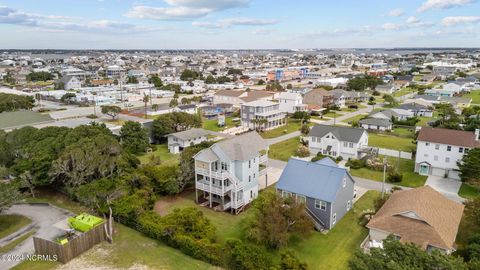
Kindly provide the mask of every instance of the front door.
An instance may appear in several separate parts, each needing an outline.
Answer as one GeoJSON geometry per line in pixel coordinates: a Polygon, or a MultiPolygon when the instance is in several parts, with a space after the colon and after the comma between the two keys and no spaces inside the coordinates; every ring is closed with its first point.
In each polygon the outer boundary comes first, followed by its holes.
{"type": "Polygon", "coordinates": [[[419,173],[422,175],[428,175],[429,171],[429,166],[427,165],[420,165],[420,168],[419,173]]]}

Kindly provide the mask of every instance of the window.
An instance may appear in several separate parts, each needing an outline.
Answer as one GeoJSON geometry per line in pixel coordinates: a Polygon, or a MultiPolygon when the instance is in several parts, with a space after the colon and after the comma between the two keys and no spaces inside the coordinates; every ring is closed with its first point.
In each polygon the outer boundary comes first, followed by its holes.
{"type": "Polygon", "coordinates": [[[438,156],[436,154],[434,157],[435,162],[436,161],[438,161],[438,156]]]}
{"type": "Polygon", "coordinates": [[[344,142],[343,145],[344,147],[348,147],[348,143],[346,142],[344,142]]]}
{"type": "Polygon", "coordinates": [[[351,207],[351,201],[347,201],[347,206],[346,210],[349,211],[351,207]]]}
{"type": "Polygon", "coordinates": [[[297,195],[297,201],[300,203],[306,203],[306,197],[301,195],[297,195]]]}
{"type": "Polygon", "coordinates": [[[253,196],[253,191],[251,189],[250,193],[250,197],[252,200],[253,196]]]}
{"type": "Polygon", "coordinates": [[[425,146],[429,146],[429,143],[427,142],[426,141],[425,146]]]}
{"type": "Polygon", "coordinates": [[[445,160],[446,163],[449,163],[450,162],[450,158],[448,157],[446,157],[445,160]]]}
{"type": "Polygon", "coordinates": [[[459,153],[463,153],[464,152],[464,148],[463,147],[459,147],[459,153]]]}
{"type": "Polygon", "coordinates": [[[436,144],[435,147],[436,150],[439,150],[440,146],[439,144],[436,144]]]}
{"type": "Polygon", "coordinates": [[[249,160],[248,163],[248,167],[251,168],[251,160],[249,160]]]}
{"type": "Polygon", "coordinates": [[[451,151],[451,146],[447,146],[447,151],[451,151]]]}
{"type": "Polygon", "coordinates": [[[253,175],[253,178],[257,177],[256,176],[255,172],[253,175]]]}
{"type": "Polygon", "coordinates": [[[351,141],[349,144],[349,148],[353,148],[353,143],[351,141]]]}
{"type": "Polygon", "coordinates": [[[336,212],[335,214],[334,212],[333,216],[332,220],[333,218],[332,223],[335,224],[336,222],[336,212]]]}
{"type": "Polygon", "coordinates": [[[251,182],[251,176],[249,174],[248,181],[249,182],[251,182]]]}
{"type": "Polygon", "coordinates": [[[326,209],[326,202],[319,200],[315,200],[315,208],[318,209],[325,211],[326,209]]]}
{"type": "Polygon", "coordinates": [[[330,135],[327,135],[326,138],[330,138],[330,135]]]}

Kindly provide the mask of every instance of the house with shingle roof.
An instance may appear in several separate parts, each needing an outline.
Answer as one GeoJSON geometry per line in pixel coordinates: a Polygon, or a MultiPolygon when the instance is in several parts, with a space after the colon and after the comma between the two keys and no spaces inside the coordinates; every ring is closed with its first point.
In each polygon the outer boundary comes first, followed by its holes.
{"type": "Polygon", "coordinates": [[[417,138],[417,146],[415,164],[415,172],[424,175],[430,175],[446,177],[456,179],[460,179],[457,163],[469,149],[480,147],[480,130],[477,129],[475,132],[438,128],[426,127],[422,127],[417,138]]]}
{"type": "Polygon", "coordinates": [[[186,148],[191,146],[196,145],[208,140],[208,134],[209,134],[206,130],[199,128],[195,128],[167,135],[167,140],[168,148],[170,153],[176,154],[182,151],[186,148]]]}
{"type": "Polygon", "coordinates": [[[308,135],[309,148],[312,153],[320,153],[334,157],[342,157],[343,159],[354,158],[356,159],[362,156],[363,150],[368,149],[368,133],[362,128],[357,128],[323,125],[315,125],[310,131],[308,135]]]}
{"type": "Polygon", "coordinates": [[[329,229],[333,228],[343,217],[352,208],[354,195],[354,187],[355,181],[349,173],[347,169],[341,168],[331,159],[327,157],[316,162],[312,162],[291,158],[288,162],[280,177],[276,185],[277,192],[283,197],[292,197],[297,201],[305,204],[307,214],[311,217],[313,222],[318,230],[329,229]]]}
{"type": "Polygon", "coordinates": [[[210,147],[202,150],[194,156],[195,168],[195,179],[196,201],[202,205],[222,211],[230,210],[231,212],[236,214],[243,210],[244,207],[258,196],[260,179],[266,179],[268,162],[268,144],[257,132],[249,132],[214,144],[210,147]]]}
{"type": "Polygon", "coordinates": [[[455,251],[455,241],[459,226],[463,213],[464,205],[448,199],[438,192],[429,186],[424,186],[418,188],[394,192],[366,226],[369,230],[368,240],[366,243],[367,247],[381,247],[381,242],[390,235],[395,236],[400,242],[407,243],[413,243],[417,245],[421,248],[428,251],[435,250],[439,250],[448,254],[455,251]]]}

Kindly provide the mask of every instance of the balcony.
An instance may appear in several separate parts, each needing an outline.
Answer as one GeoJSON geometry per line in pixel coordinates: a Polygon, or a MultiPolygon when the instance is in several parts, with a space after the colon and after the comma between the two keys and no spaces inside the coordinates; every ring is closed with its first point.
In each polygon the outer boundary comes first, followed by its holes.
{"type": "Polygon", "coordinates": [[[262,169],[260,166],[259,175],[260,176],[262,176],[267,174],[267,168],[265,167],[262,169]]]}
{"type": "Polygon", "coordinates": [[[265,153],[263,156],[262,154],[259,158],[259,163],[266,163],[268,161],[268,157],[265,153]]]}
{"type": "Polygon", "coordinates": [[[206,181],[202,181],[202,180],[196,182],[196,188],[203,191],[210,192],[213,194],[216,194],[222,196],[226,193],[233,189],[233,185],[223,186],[223,187],[219,185],[211,185],[210,187],[210,183],[206,181]]]}
{"type": "Polygon", "coordinates": [[[195,170],[197,174],[200,174],[206,176],[210,176],[210,177],[222,180],[227,179],[229,174],[227,171],[213,171],[197,167],[195,170]]]}

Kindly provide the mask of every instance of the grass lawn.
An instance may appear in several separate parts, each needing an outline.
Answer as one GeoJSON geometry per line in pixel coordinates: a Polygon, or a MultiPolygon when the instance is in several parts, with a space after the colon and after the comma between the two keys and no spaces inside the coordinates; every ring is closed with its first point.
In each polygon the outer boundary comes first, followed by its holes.
{"type": "MultiPolygon", "coordinates": [[[[294,120],[289,118],[286,125],[270,130],[264,132],[260,134],[264,139],[274,138],[277,137],[300,130],[301,126],[301,121],[299,120],[294,120]]],[[[310,126],[313,123],[309,123],[310,126]]]]}
{"type": "Polygon", "coordinates": [[[292,156],[294,156],[297,149],[300,144],[300,137],[296,137],[274,144],[269,147],[269,158],[285,161],[289,161],[287,160],[292,156]]]}
{"type": "Polygon", "coordinates": [[[30,219],[24,216],[18,215],[0,215],[0,239],[1,239],[15,232],[31,223],[30,219]]]}
{"type": "Polygon", "coordinates": [[[462,96],[465,98],[472,98],[472,103],[475,104],[480,104],[480,90],[474,90],[469,93],[462,96]]]}
{"type": "Polygon", "coordinates": [[[350,123],[357,122],[362,119],[366,116],[368,115],[365,114],[360,114],[344,120],[340,122],[347,123],[347,124],[350,123]]]}
{"type": "MultiPolygon", "coordinates": [[[[136,231],[120,224],[115,224],[116,233],[113,244],[104,242],[94,247],[65,265],[65,269],[85,269],[89,268],[102,269],[194,269],[215,269],[213,266],[185,255],[178,250],[167,246],[160,242],[147,237],[136,231]]],[[[12,269],[18,270],[27,269],[41,270],[54,269],[62,264],[54,263],[24,262],[12,269]]]]}
{"type": "Polygon", "coordinates": [[[223,241],[228,238],[240,238],[242,231],[239,229],[243,227],[242,225],[247,218],[253,214],[253,211],[247,211],[243,212],[238,215],[233,215],[226,212],[217,212],[209,208],[200,206],[195,203],[195,192],[191,191],[186,191],[176,196],[163,197],[155,204],[155,211],[161,215],[167,214],[177,208],[182,209],[180,208],[194,207],[203,212],[206,217],[210,219],[217,229],[217,234],[220,241],[223,241]]]}
{"type": "Polygon", "coordinates": [[[458,193],[458,195],[466,199],[473,199],[479,196],[480,196],[480,190],[477,188],[471,185],[464,183],[463,182],[458,193]]]}
{"type": "MultiPolygon", "coordinates": [[[[33,230],[31,230],[8,244],[4,246],[0,247],[0,253],[5,253],[12,250],[13,249],[19,244],[21,243],[34,234],[36,232],[33,230]]],[[[34,239],[30,240],[33,241],[33,240],[34,239]]]]}
{"type": "Polygon", "coordinates": [[[333,118],[341,116],[345,114],[345,112],[342,112],[336,111],[336,113],[335,113],[331,111],[325,114],[322,115],[325,117],[333,118]]]}
{"type": "Polygon", "coordinates": [[[392,132],[392,136],[393,135],[400,137],[411,138],[413,139],[415,132],[413,129],[401,128],[394,128],[392,132]]]}
{"type": "Polygon", "coordinates": [[[415,91],[414,89],[407,87],[405,87],[401,89],[400,90],[395,92],[393,95],[395,97],[400,97],[411,93],[415,91]]]}
{"type": "Polygon", "coordinates": [[[352,256],[359,248],[360,243],[364,240],[368,233],[368,231],[364,226],[360,224],[360,218],[364,211],[368,209],[374,209],[373,203],[375,198],[381,195],[376,191],[367,191],[354,205],[353,210],[346,214],[331,231],[326,234],[315,232],[309,237],[305,239],[289,245],[290,249],[295,251],[295,253],[299,258],[307,263],[310,269],[348,269],[348,262],[352,256]]]}
{"type": "Polygon", "coordinates": [[[412,152],[416,148],[413,142],[413,138],[406,138],[395,136],[388,135],[384,134],[369,133],[369,146],[397,150],[407,152],[412,152]]]}
{"type": "Polygon", "coordinates": [[[178,155],[172,154],[169,152],[167,144],[159,144],[161,145],[156,145],[156,150],[151,152],[152,153],[146,153],[142,155],[138,156],[138,158],[142,164],[148,164],[149,162],[159,160],[160,162],[168,160],[176,161],[178,157],[178,155]]]}
{"type": "Polygon", "coordinates": [[[222,131],[227,128],[235,127],[238,124],[240,124],[240,121],[234,122],[232,117],[226,117],[225,120],[225,125],[224,127],[220,127],[216,124],[218,124],[218,120],[216,119],[210,119],[212,120],[207,119],[203,119],[202,122],[202,128],[208,130],[218,132],[222,131]]]}
{"type": "MultiPolygon", "coordinates": [[[[427,176],[423,176],[418,174],[414,172],[415,161],[401,158],[400,161],[398,170],[403,176],[402,181],[397,183],[392,183],[392,184],[409,187],[419,187],[424,185],[427,178],[427,176]]],[[[362,178],[369,179],[376,181],[383,181],[383,171],[377,171],[366,168],[362,168],[360,169],[351,169],[350,171],[351,175],[362,178]]],[[[396,167],[398,163],[398,159],[393,157],[387,157],[388,161],[396,167]]]]}
{"type": "Polygon", "coordinates": [[[437,120],[433,117],[418,117],[418,118],[420,121],[416,123],[416,126],[428,126],[428,123],[432,121],[437,120]]]}
{"type": "Polygon", "coordinates": [[[49,203],[58,207],[66,209],[74,213],[80,214],[78,213],[88,212],[89,209],[71,200],[65,195],[58,192],[46,189],[38,189],[34,192],[36,193],[36,198],[29,198],[25,199],[26,202],[33,203],[49,203]]]}

